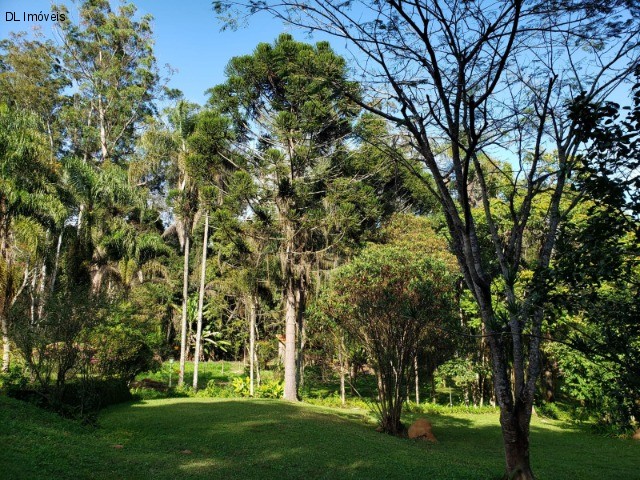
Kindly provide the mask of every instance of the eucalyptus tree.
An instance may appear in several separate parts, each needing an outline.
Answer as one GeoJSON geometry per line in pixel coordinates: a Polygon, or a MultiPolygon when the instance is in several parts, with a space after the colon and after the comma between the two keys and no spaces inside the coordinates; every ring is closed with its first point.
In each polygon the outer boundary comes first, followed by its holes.
{"type": "Polygon", "coordinates": [[[73,17],[64,5],[54,7],[60,12],[66,14],[66,20],[59,25],[63,56],[63,67],[70,78],[75,91],[72,95],[72,102],[65,114],[69,127],[77,132],[74,136],[82,144],[74,146],[85,160],[89,158],[101,163],[109,161],[122,165],[133,152],[139,128],[145,117],[154,111],[153,101],[159,95],[158,86],[159,78],[153,48],[151,16],[136,17],[136,8],[132,3],[120,5],[117,11],[113,11],[108,0],[90,0],[79,5],[78,24],[72,22],[73,17]]]}
{"type": "Polygon", "coordinates": [[[351,98],[359,96],[357,84],[347,81],[346,63],[325,42],[309,45],[295,41],[290,35],[282,35],[272,44],[260,43],[251,55],[233,58],[227,66],[227,82],[211,90],[210,104],[231,118],[242,142],[239,146],[252,163],[251,170],[258,192],[250,204],[255,215],[266,219],[267,234],[277,239],[282,277],[282,297],[285,322],[286,349],[285,364],[285,400],[297,401],[299,355],[304,337],[304,315],[313,267],[323,268],[322,257],[336,253],[369,222],[373,224],[378,213],[371,189],[352,177],[343,175],[343,160],[348,154],[346,143],[359,108],[351,98]],[[363,206],[368,200],[373,205],[363,206]]]}
{"type": "MultiPolygon", "coordinates": [[[[17,248],[16,239],[21,233],[15,230],[20,227],[30,227],[33,232],[38,231],[38,224],[45,227],[51,227],[61,223],[67,215],[66,208],[59,198],[57,169],[46,148],[47,143],[39,128],[37,116],[26,112],[14,110],[0,103],[0,289],[0,316],[3,345],[3,361],[2,368],[5,372],[9,368],[10,358],[10,345],[8,311],[22,290],[35,275],[33,262],[29,262],[29,256],[20,258],[26,248],[17,248]]],[[[33,241],[44,235],[30,235],[33,241]]]]}
{"type": "Polygon", "coordinates": [[[79,6],[77,22],[64,5],[53,7],[66,15],[66,20],[58,24],[61,58],[60,67],[70,82],[70,93],[58,116],[63,129],[62,162],[66,169],[65,178],[76,205],[70,220],[77,228],[76,244],[78,275],[91,278],[96,288],[101,277],[108,273],[117,274],[114,262],[131,265],[132,258],[125,250],[132,251],[134,243],[130,238],[142,223],[146,208],[144,194],[129,182],[127,170],[134,154],[140,130],[148,115],[155,111],[153,103],[159,93],[158,86],[159,78],[153,51],[151,20],[149,16],[137,17],[135,5],[123,3],[117,10],[112,10],[110,2],[102,0],[83,1],[79,6]],[[122,247],[127,241],[131,247],[122,247]]]}
{"type": "Polygon", "coordinates": [[[25,32],[11,35],[0,43],[0,100],[13,108],[28,111],[36,115],[40,119],[42,128],[47,137],[51,156],[55,156],[61,145],[61,125],[58,116],[65,101],[62,90],[70,83],[65,73],[60,62],[61,53],[52,41],[39,38],[29,39],[25,32]]]}
{"type": "Polygon", "coordinates": [[[455,253],[466,284],[478,305],[491,353],[495,392],[500,408],[507,474],[512,478],[533,479],[529,453],[529,427],[539,363],[545,280],[559,226],[567,214],[561,203],[583,139],[577,134],[576,121],[570,117],[567,102],[583,92],[588,102],[599,103],[627,79],[638,62],[638,2],[569,0],[557,2],[513,0],[493,2],[478,0],[460,2],[451,0],[399,1],[282,0],[277,2],[215,1],[216,9],[233,24],[240,16],[266,10],[293,25],[334,35],[344,40],[358,52],[354,57],[375,97],[359,104],[394,123],[407,133],[411,146],[433,178],[433,193],[442,207],[455,253]],[[510,223],[503,231],[496,223],[480,154],[502,152],[516,166],[505,176],[512,188],[502,199],[509,213],[510,223]],[[543,222],[545,226],[538,243],[534,274],[530,280],[517,275],[523,263],[523,241],[537,196],[549,188],[551,200],[543,222]],[[490,272],[483,263],[487,249],[479,244],[478,214],[484,217],[489,228],[489,253],[497,258],[497,272],[490,272]],[[482,211],[474,213],[468,192],[470,167],[476,167],[482,211]],[[497,313],[491,296],[496,292],[509,307],[503,316],[497,313]],[[448,156],[439,152],[443,142],[451,146],[448,156]],[[553,151],[553,162],[547,163],[543,158],[553,151]],[[455,190],[449,187],[455,178],[455,190]]]}

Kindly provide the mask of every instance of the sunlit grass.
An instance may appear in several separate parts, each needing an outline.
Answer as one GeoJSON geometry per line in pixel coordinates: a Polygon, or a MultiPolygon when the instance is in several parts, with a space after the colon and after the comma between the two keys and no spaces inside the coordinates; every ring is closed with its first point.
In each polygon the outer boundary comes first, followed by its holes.
{"type": "MultiPolygon", "coordinates": [[[[336,479],[340,478],[385,479],[498,479],[502,474],[503,454],[497,416],[493,414],[431,415],[438,444],[397,438],[375,432],[373,425],[357,411],[341,410],[305,405],[294,405],[274,400],[220,400],[204,398],[172,398],[111,407],[101,413],[98,428],[86,427],[17,401],[0,397],[0,462],[3,479],[112,479],[165,479],[188,478],[263,479],[336,479]]],[[[555,422],[535,419],[532,428],[532,458],[535,471],[540,479],[578,478],[583,479],[638,478],[639,442],[599,437],[555,422]]]]}

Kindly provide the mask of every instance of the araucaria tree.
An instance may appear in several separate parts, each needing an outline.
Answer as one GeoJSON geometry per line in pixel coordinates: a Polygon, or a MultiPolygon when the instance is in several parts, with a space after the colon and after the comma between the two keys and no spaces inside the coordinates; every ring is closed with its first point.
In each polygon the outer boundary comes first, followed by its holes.
{"type": "MultiPolygon", "coordinates": [[[[314,46],[298,42],[288,35],[281,35],[274,44],[260,43],[252,55],[233,58],[227,67],[228,82],[211,90],[211,105],[228,115],[234,120],[246,156],[251,159],[258,196],[251,205],[255,214],[267,219],[268,233],[278,242],[282,281],[282,298],[286,328],[285,379],[284,399],[297,401],[298,370],[300,343],[303,338],[303,320],[312,267],[320,264],[321,256],[335,252],[343,238],[349,237],[348,229],[343,227],[344,218],[355,213],[353,205],[347,209],[343,193],[356,191],[359,184],[341,176],[341,159],[345,154],[345,142],[351,131],[351,124],[359,109],[351,98],[357,96],[357,86],[347,81],[345,61],[333,52],[326,42],[314,46]]],[[[376,212],[367,212],[364,218],[376,212]]]]}
{"type": "Polygon", "coordinates": [[[637,1],[592,1],[454,0],[402,1],[283,0],[275,2],[215,2],[224,16],[238,6],[242,13],[266,10],[292,24],[338,36],[357,50],[356,61],[364,69],[363,82],[372,84],[373,101],[361,101],[362,106],[393,122],[407,134],[412,148],[432,176],[434,193],[441,204],[461,273],[478,306],[491,356],[495,394],[499,405],[508,478],[533,479],[529,453],[529,427],[540,362],[541,327],[544,315],[543,306],[548,287],[546,278],[559,228],[574,202],[562,202],[582,144],[567,104],[581,93],[589,103],[601,102],[630,75],[638,61],[639,26],[637,1]],[[523,241],[528,234],[533,206],[540,194],[548,195],[549,201],[537,240],[535,259],[524,262],[523,241]],[[501,197],[491,199],[486,180],[491,170],[499,172],[512,187],[501,197]],[[493,158],[501,154],[513,164],[513,172],[503,172],[492,162],[481,162],[483,154],[493,158]],[[474,169],[480,210],[474,213],[470,174],[474,169]],[[480,243],[479,216],[489,229],[489,243],[480,243]],[[497,205],[508,210],[508,222],[496,222],[497,205]],[[531,276],[518,275],[525,266],[534,272],[531,276]],[[495,299],[506,307],[498,310],[495,299]],[[485,261],[494,256],[497,262],[485,261]]]}

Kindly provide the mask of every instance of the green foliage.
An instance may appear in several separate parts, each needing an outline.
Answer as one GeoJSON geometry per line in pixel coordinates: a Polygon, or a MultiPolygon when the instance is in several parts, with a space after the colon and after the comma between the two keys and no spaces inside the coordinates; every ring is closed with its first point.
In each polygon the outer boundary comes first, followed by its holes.
{"type": "MultiPolygon", "coordinates": [[[[199,392],[200,393],[204,392],[207,397],[218,398],[225,398],[234,397],[238,396],[236,389],[233,385],[233,383],[230,385],[222,385],[215,380],[211,380],[207,382],[206,389],[199,392]]],[[[244,383],[244,381],[242,386],[239,385],[240,390],[243,391],[244,383]]],[[[240,394],[240,396],[248,396],[248,392],[247,395],[240,394]]],[[[234,381],[239,379],[237,377],[234,381]]]]}
{"type": "Polygon", "coordinates": [[[413,360],[422,342],[435,337],[428,335],[429,330],[449,325],[454,309],[454,280],[446,264],[437,258],[419,255],[403,246],[385,245],[373,246],[365,249],[349,263],[339,268],[332,277],[330,287],[319,308],[365,347],[378,377],[381,423],[383,429],[394,434],[402,432],[400,416],[413,360]]]}
{"type": "Polygon", "coordinates": [[[29,382],[29,378],[25,374],[23,366],[13,363],[7,372],[0,372],[0,393],[7,394],[25,389],[29,382]]]}
{"type": "Polygon", "coordinates": [[[458,387],[466,389],[476,382],[476,369],[478,366],[467,358],[454,358],[437,367],[436,378],[439,380],[443,380],[453,382],[458,387]]]}
{"type": "Polygon", "coordinates": [[[62,411],[67,415],[84,417],[88,415],[95,415],[99,410],[108,406],[130,401],[133,398],[125,380],[116,378],[100,379],[94,378],[70,382],[65,385],[61,400],[62,411]]]}
{"type": "Polygon", "coordinates": [[[256,391],[258,398],[265,398],[278,399],[283,397],[284,391],[284,382],[279,380],[271,380],[260,384],[256,391]]]}
{"type": "MultiPolygon", "coordinates": [[[[280,380],[273,379],[262,383],[260,385],[256,385],[254,397],[259,398],[270,398],[274,399],[281,398],[284,393],[284,383],[280,380]]],[[[241,397],[250,397],[250,379],[247,375],[243,377],[237,377],[232,380],[231,385],[234,394],[241,397]]]]}
{"type": "Polygon", "coordinates": [[[144,333],[128,324],[114,323],[100,325],[92,331],[89,340],[96,350],[92,359],[96,371],[100,376],[122,379],[126,381],[132,380],[138,373],[151,370],[160,366],[153,360],[153,349],[145,342],[144,333]]]}
{"type": "Polygon", "coordinates": [[[556,420],[560,419],[561,415],[562,415],[558,406],[556,402],[542,402],[535,405],[535,410],[538,415],[551,419],[556,420]]]}
{"type": "Polygon", "coordinates": [[[245,396],[245,397],[249,396],[250,382],[250,377],[238,377],[233,379],[231,385],[233,389],[234,393],[238,394],[238,396],[245,396]]]}

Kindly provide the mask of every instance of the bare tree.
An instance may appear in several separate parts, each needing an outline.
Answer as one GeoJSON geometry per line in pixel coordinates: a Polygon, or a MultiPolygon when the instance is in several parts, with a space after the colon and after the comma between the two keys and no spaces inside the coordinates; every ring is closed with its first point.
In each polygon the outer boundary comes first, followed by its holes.
{"type": "Polygon", "coordinates": [[[495,392],[500,408],[508,478],[533,479],[529,456],[529,427],[536,381],[540,366],[540,339],[547,272],[559,227],[577,199],[566,198],[568,182],[582,144],[568,106],[582,91],[589,102],[603,102],[623,84],[638,61],[638,1],[617,0],[597,2],[574,0],[541,1],[507,0],[355,0],[213,2],[215,9],[233,27],[257,11],[267,11],[288,23],[345,40],[354,53],[353,60],[371,97],[360,100],[362,106],[395,124],[407,134],[412,147],[433,178],[433,191],[442,207],[461,272],[478,305],[491,355],[495,392]],[[548,203],[534,261],[528,262],[534,276],[526,281],[517,274],[524,266],[523,241],[531,222],[533,205],[543,195],[548,203]],[[512,186],[508,194],[492,199],[485,179],[497,172],[512,186]],[[476,210],[468,189],[473,171],[479,191],[481,209],[476,210]],[[480,215],[490,229],[489,247],[479,241],[478,222],[480,215]],[[481,157],[508,159],[514,169],[506,172],[495,162],[480,162],[481,157]],[[496,222],[495,206],[501,202],[509,213],[508,222],[496,222]],[[497,258],[497,269],[486,265],[487,252],[497,258]],[[506,314],[499,314],[494,299],[506,305],[506,314]]]}

